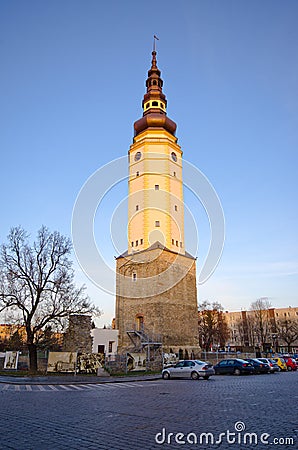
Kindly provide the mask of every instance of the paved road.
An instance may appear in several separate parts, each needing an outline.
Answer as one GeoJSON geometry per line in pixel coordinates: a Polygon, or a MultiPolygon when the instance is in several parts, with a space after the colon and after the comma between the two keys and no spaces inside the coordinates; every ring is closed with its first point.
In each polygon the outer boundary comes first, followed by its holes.
{"type": "Polygon", "coordinates": [[[18,386],[6,384],[0,385],[0,450],[7,450],[140,450],[181,448],[186,449],[251,449],[276,448],[298,448],[298,426],[297,421],[298,399],[298,373],[278,373],[271,375],[259,375],[238,377],[232,376],[217,376],[207,381],[175,380],[164,381],[130,382],[100,385],[46,385],[18,386]],[[290,445],[285,445],[287,439],[291,439],[290,445]],[[259,445],[251,445],[250,439],[259,445]],[[207,436],[203,433],[209,433],[206,445],[207,436]]]}

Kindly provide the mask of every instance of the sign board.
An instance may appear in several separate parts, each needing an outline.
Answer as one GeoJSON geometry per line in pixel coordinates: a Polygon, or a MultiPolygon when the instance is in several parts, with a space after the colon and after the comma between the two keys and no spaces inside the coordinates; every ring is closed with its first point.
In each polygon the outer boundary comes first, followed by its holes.
{"type": "Polygon", "coordinates": [[[68,373],[72,373],[76,371],[77,356],[77,352],[49,352],[47,368],[47,372],[55,372],[68,373]]]}
{"type": "Polygon", "coordinates": [[[4,368],[5,369],[11,369],[15,370],[17,369],[19,353],[18,351],[6,351],[5,355],[4,368]]]}
{"type": "Polygon", "coordinates": [[[127,353],[127,370],[130,371],[145,371],[146,369],[146,353],[141,352],[139,353],[127,353]]]}

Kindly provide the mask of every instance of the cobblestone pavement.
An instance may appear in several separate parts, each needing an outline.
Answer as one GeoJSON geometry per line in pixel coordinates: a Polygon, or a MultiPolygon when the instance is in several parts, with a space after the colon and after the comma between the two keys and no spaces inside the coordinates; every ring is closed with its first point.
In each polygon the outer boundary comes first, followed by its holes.
{"type": "Polygon", "coordinates": [[[186,449],[235,449],[239,450],[273,448],[298,448],[298,427],[297,420],[298,398],[298,372],[267,375],[240,376],[216,376],[207,380],[180,380],[136,382],[127,381],[123,383],[100,385],[46,385],[23,386],[2,385],[0,391],[0,421],[1,425],[0,450],[140,450],[181,448],[186,449]],[[244,443],[245,433],[250,433],[246,438],[244,443]],[[286,439],[291,439],[286,446],[286,439]],[[208,436],[209,443],[205,444],[208,436]]]}

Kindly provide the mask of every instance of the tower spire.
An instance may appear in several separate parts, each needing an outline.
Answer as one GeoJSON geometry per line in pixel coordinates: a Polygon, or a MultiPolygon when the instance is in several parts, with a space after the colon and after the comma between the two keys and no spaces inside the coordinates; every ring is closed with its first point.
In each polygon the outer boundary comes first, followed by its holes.
{"type": "Polygon", "coordinates": [[[146,81],[146,92],[143,98],[142,104],[143,110],[143,117],[134,123],[135,136],[149,127],[163,127],[172,134],[175,135],[176,125],[172,120],[168,118],[166,113],[167,103],[166,97],[162,90],[163,86],[163,81],[161,77],[161,72],[157,65],[156,41],[158,38],[154,35],[153,49],[152,54],[151,67],[148,72],[148,77],[146,81]]]}

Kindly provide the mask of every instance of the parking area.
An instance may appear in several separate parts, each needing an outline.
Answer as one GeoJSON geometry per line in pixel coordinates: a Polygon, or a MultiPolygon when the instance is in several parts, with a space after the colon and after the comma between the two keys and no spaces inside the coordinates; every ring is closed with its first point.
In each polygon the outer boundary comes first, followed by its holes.
{"type": "Polygon", "coordinates": [[[297,448],[298,437],[297,410],[298,394],[297,390],[298,372],[242,376],[216,375],[207,380],[158,380],[143,382],[129,382],[79,389],[72,387],[67,390],[56,386],[56,390],[49,388],[40,389],[36,387],[31,391],[26,388],[18,390],[8,388],[0,391],[1,400],[0,419],[3,432],[1,438],[0,450],[44,450],[93,449],[142,450],[162,448],[184,448],[223,449],[268,448],[268,444],[272,444],[276,448],[297,448]],[[240,445],[232,442],[234,438],[242,441],[240,445]],[[249,439],[258,440],[257,447],[249,439]],[[242,443],[246,433],[248,442],[242,443]],[[293,439],[286,443],[285,439],[293,439]]]}

